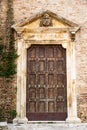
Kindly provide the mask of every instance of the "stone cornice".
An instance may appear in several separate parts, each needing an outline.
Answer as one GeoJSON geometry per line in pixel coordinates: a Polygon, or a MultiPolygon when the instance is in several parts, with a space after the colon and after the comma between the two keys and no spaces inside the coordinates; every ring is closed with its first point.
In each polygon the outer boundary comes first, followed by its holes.
{"type": "Polygon", "coordinates": [[[25,20],[22,20],[22,22],[17,23],[12,26],[12,28],[16,29],[16,27],[22,27],[26,25],[27,24],[29,24],[40,18],[46,13],[50,15],[52,17],[56,19],[56,20],[61,22],[71,27],[78,27],[78,24],[75,23],[66,19],[59,15],[54,13],[55,12],[52,12],[48,10],[44,11],[41,11],[37,14],[33,15],[35,16],[30,17],[25,20]]]}

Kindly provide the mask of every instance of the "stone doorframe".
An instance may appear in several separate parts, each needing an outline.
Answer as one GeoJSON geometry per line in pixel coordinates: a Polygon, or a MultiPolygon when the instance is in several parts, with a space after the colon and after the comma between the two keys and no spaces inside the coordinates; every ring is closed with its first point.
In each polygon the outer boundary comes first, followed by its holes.
{"type": "Polygon", "coordinates": [[[76,87],[76,77],[75,54],[75,35],[77,31],[79,28],[74,26],[72,27],[68,27],[64,28],[52,27],[44,27],[40,28],[36,29],[32,29],[32,31],[28,28],[24,30],[24,28],[22,27],[13,26],[16,32],[16,39],[17,51],[19,56],[17,60],[17,105],[17,117],[13,120],[14,124],[16,122],[21,123],[25,123],[29,120],[26,117],[26,89],[27,65],[27,50],[31,45],[36,44],[46,45],[47,44],[61,44],[65,49],[66,47],[66,58],[67,66],[66,64],[67,76],[67,112],[68,116],[66,120],[66,122],[80,122],[80,120],[77,116],[77,104],[76,87]],[[32,37],[34,38],[29,37],[29,31],[30,31],[33,32],[32,37]],[[39,33],[38,34],[38,29],[39,29],[39,33]],[[42,32],[44,32],[44,36],[43,34],[42,32]]]}

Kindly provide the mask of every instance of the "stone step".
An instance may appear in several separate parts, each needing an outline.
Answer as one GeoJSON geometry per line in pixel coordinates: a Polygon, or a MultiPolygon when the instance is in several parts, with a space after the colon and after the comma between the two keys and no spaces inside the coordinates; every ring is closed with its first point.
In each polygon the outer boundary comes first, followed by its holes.
{"type": "Polygon", "coordinates": [[[39,122],[36,124],[31,123],[27,124],[20,124],[16,125],[8,124],[8,129],[11,130],[87,130],[87,123],[77,123],[79,124],[75,123],[77,124],[73,123],[51,123],[53,122],[47,123],[43,123],[39,122]]]}

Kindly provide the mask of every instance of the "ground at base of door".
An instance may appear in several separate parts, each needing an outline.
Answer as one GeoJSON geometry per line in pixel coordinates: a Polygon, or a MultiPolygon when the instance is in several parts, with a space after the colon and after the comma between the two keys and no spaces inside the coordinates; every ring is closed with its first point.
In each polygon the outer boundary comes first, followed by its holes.
{"type": "Polygon", "coordinates": [[[87,130],[87,123],[54,123],[50,122],[49,124],[49,122],[45,124],[46,123],[43,124],[39,122],[35,124],[28,123],[30,124],[18,124],[14,125],[12,124],[8,124],[8,130],[87,130]]]}

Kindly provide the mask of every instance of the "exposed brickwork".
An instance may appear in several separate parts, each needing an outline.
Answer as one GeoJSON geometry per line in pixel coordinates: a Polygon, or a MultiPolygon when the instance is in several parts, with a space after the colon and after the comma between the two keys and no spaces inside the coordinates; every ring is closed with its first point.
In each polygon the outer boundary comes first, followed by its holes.
{"type": "MultiPolygon", "coordinates": [[[[2,108],[3,113],[4,117],[9,119],[10,117],[9,111],[12,110],[17,109],[15,108],[16,106],[16,87],[15,83],[16,85],[15,80],[16,82],[15,78],[11,81],[13,82],[9,82],[5,79],[7,78],[0,77],[0,108],[2,108]]],[[[1,0],[0,3],[0,39],[2,39],[2,43],[6,45],[7,46],[8,37],[9,33],[8,33],[10,29],[9,26],[10,28],[10,24],[8,19],[6,18],[8,18],[7,14],[8,8],[7,0],[1,0]]]]}
{"type": "MultiPolygon", "coordinates": [[[[82,119],[87,121],[87,117],[85,118],[86,113],[87,109],[87,71],[87,0],[21,0],[15,0],[13,1],[14,15],[14,19],[15,23],[16,23],[30,17],[35,14],[43,10],[50,10],[63,17],[78,24],[81,27],[78,33],[77,32],[76,43],[76,79],[76,83],[78,99],[78,114],[82,119]],[[81,114],[81,112],[83,114],[83,118],[81,114]]],[[[4,83],[5,85],[4,81],[1,81],[0,84],[0,92],[2,95],[0,94],[0,105],[2,104],[3,108],[6,101],[7,103],[6,107],[10,105],[7,105],[9,104],[13,107],[12,102],[14,103],[15,102],[15,98],[14,89],[10,87],[5,86],[4,83]],[[5,91],[8,90],[6,95],[5,91]],[[7,99],[7,95],[11,95],[8,97],[7,99]],[[6,98],[6,100],[4,99],[6,98]],[[10,103],[8,103],[9,101],[10,103]]],[[[1,21],[0,26],[1,30],[1,34],[4,34],[5,32],[5,28],[6,13],[7,7],[6,0],[1,0],[0,3],[0,17],[1,21]]]]}
{"type": "Polygon", "coordinates": [[[7,81],[5,80],[7,79],[1,78],[0,79],[0,109],[1,107],[4,111],[3,110],[4,116],[5,118],[9,119],[10,117],[9,111],[11,110],[15,110],[16,95],[16,86],[14,86],[14,82],[15,84],[14,80],[13,83],[11,83],[7,81]]]}
{"type": "Polygon", "coordinates": [[[6,1],[1,0],[0,3],[0,36],[2,36],[2,38],[5,32],[5,24],[6,20],[7,6],[7,1],[5,0],[6,1]]]}

